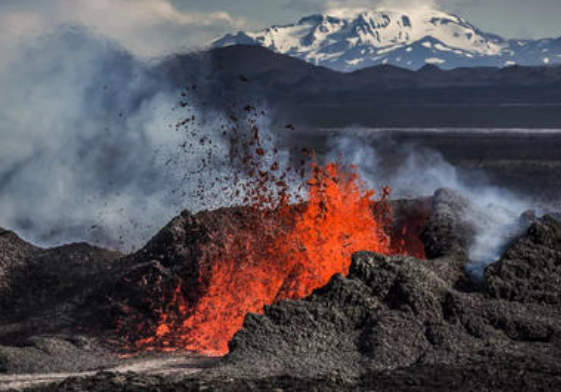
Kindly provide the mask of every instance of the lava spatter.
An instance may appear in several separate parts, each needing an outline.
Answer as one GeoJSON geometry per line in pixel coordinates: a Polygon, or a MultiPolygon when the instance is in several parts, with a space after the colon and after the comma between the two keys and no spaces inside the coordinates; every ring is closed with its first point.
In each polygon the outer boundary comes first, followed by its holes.
{"type": "MultiPolygon", "coordinates": [[[[240,124],[243,120],[236,116],[230,137],[230,159],[239,172],[235,175],[241,179],[236,193],[243,194],[242,204],[254,215],[233,232],[222,233],[212,250],[200,256],[197,283],[197,297],[195,301],[187,301],[194,289],[180,282],[171,296],[167,295],[164,304],[158,310],[157,321],[148,332],[143,330],[133,344],[135,350],[155,350],[164,351],[187,350],[212,355],[222,355],[228,353],[228,343],[241,326],[247,313],[262,313],[264,306],[286,299],[300,299],[309,295],[314,290],[327,284],[334,274],[348,274],[352,254],[358,251],[367,250],[385,254],[406,253],[405,235],[397,244],[390,236],[391,212],[387,199],[390,190],[385,187],[379,198],[375,200],[375,191],[367,189],[354,167],[349,167],[333,162],[322,165],[318,163],[312,153],[305,154],[304,164],[301,168],[282,167],[277,159],[278,150],[267,148],[255,118],[250,116],[244,129],[240,124]],[[299,177],[305,192],[294,192],[287,179],[299,177]],[[294,193],[305,196],[299,200],[294,193]]],[[[255,114],[255,109],[248,105],[244,110],[255,114]]]]}

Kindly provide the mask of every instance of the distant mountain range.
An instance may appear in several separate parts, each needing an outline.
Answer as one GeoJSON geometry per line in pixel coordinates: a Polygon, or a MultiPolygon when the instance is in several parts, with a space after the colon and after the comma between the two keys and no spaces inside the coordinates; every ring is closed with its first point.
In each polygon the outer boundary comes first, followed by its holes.
{"type": "Polygon", "coordinates": [[[561,66],[527,67],[523,66],[497,67],[472,67],[444,70],[429,64],[416,71],[389,65],[381,65],[345,73],[318,66],[259,46],[237,45],[213,50],[200,54],[188,54],[169,57],[157,67],[174,86],[190,86],[196,83],[199,97],[207,107],[216,106],[217,111],[230,107],[243,107],[248,104],[266,106],[272,120],[279,124],[295,123],[305,126],[330,128],[357,125],[375,127],[453,127],[561,128],[561,66]]]}
{"type": "Polygon", "coordinates": [[[258,32],[241,32],[227,35],[212,42],[214,48],[236,45],[258,45],[279,53],[302,59],[310,63],[346,72],[382,64],[388,64],[410,69],[418,69],[429,63],[447,69],[462,67],[488,66],[501,67],[517,64],[531,66],[557,64],[561,63],[561,37],[556,39],[524,40],[508,39],[484,32],[460,17],[437,10],[423,8],[415,11],[382,11],[356,12],[333,15],[321,14],[305,17],[295,24],[271,27],[258,32]]]}

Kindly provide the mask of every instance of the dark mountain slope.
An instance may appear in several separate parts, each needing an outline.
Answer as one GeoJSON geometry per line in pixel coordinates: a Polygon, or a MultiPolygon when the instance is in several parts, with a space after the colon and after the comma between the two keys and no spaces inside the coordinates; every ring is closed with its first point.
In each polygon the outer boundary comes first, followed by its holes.
{"type": "Polygon", "coordinates": [[[375,66],[350,73],[337,72],[321,67],[256,46],[233,46],[212,50],[203,54],[170,57],[158,67],[176,86],[191,86],[195,83],[205,103],[217,106],[246,104],[252,102],[266,103],[279,123],[287,121],[314,127],[340,127],[350,125],[387,127],[561,127],[561,67],[458,68],[451,70],[442,70],[434,66],[427,66],[417,71],[407,70],[388,65],[375,66]]]}

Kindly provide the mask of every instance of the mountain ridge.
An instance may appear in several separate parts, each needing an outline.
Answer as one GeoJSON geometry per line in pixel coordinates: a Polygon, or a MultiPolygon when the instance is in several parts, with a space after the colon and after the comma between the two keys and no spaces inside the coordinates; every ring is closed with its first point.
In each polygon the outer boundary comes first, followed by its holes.
{"type": "Polygon", "coordinates": [[[208,51],[203,55],[178,55],[159,65],[159,71],[168,77],[173,85],[191,85],[199,78],[191,73],[203,68],[212,78],[212,83],[204,82],[197,90],[203,101],[218,108],[230,105],[234,102],[245,105],[249,103],[268,107],[273,122],[280,124],[292,123],[297,125],[319,127],[341,127],[357,125],[368,127],[426,127],[561,128],[561,66],[533,67],[517,66],[503,67],[477,67],[443,70],[431,64],[415,72],[388,64],[350,72],[340,72],[314,65],[293,57],[276,53],[263,47],[238,45],[208,51]]]}
{"type": "Polygon", "coordinates": [[[301,18],[297,23],[273,26],[257,32],[247,32],[241,31],[227,35],[212,42],[211,47],[217,48],[235,45],[249,45],[262,46],[279,53],[302,59],[310,63],[346,72],[382,64],[389,64],[411,69],[418,69],[427,64],[434,64],[445,69],[478,66],[505,66],[517,64],[531,66],[557,64],[561,63],[561,38],[548,38],[536,40],[506,39],[498,35],[485,32],[461,17],[441,11],[424,8],[420,11],[375,10],[336,16],[325,14],[315,14],[301,18]]]}

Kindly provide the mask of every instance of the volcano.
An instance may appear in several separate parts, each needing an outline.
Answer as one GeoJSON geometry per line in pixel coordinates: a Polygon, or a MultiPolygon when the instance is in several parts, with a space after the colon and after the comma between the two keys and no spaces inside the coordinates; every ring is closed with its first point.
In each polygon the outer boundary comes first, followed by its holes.
{"type": "Polygon", "coordinates": [[[348,274],[352,254],[361,249],[371,249],[382,254],[406,254],[424,257],[424,247],[419,238],[423,222],[401,217],[397,222],[392,221],[390,203],[384,198],[373,202],[373,192],[362,193],[356,174],[346,173],[335,164],[322,168],[314,166],[308,201],[300,205],[282,205],[272,211],[249,207],[193,215],[186,212],[172,222],[143,249],[126,262],[141,266],[122,279],[115,300],[124,312],[120,326],[121,334],[128,337],[133,350],[166,351],[189,350],[211,355],[222,355],[228,353],[228,343],[241,326],[247,313],[261,313],[265,306],[287,299],[299,299],[310,295],[316,289],[323,286],[337,273],[348,274]]]}
{"type": "Polygon", "coordinates": [[[35,247],[8,230],[0,230],[0,368],[7,386],[21,385],[21,377],[40,380],[32,385],[41,390],[46,381],[47,390],[120,390],[133,383],[162,390],[192,389],[207,383],[217,389],[241,390],[248,382],[260,389],[316,385],[338,390],[370,389],[380,380],[379,388],[402,390],[411,381],[434,391],[452,385],[476,389],[499,381],[506,388],[523,379],[540,387],[561,385],[559,330],[559,272],[561,224],[554,215],[540,218],[528,211],[511,228],[502,258],[482,271],[483,281],[476,281],[466,272],[471,250],[488,218],[461,193],[443,188],[430,197],[401,200],[392,199],[391,189],[382,186],[378,192],[364,184],[356,168],[334,161],[322,161],[308,149],[299,152],[299,165],[286,165],[258,129],[257,110],[247,105],[245,117],[231,115],[229,161],[236,170],[237,188],[223,190],[240,204],[213,210],[181,213],[141,249],[127,256],[85,244],[73,244],[51,249],[35,247]],[[503,375],[493,376],[480,369],[495,369],[503,375]],[[113,371],[94,375],[87,373],[100,368],[113,371]],[[47,381],[36,376],[46,372],[47,381]],[[76,377],[63,381],[70,374],[76,377]]]}

